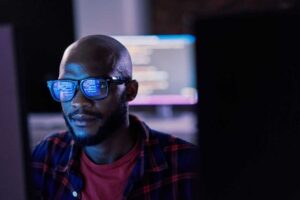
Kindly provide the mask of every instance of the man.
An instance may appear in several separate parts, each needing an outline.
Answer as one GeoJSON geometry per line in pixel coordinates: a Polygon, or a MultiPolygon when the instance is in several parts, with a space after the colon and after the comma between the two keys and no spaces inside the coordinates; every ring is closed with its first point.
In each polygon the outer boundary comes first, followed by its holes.
{"type": "Polygon", "coordinates": [[[99,35],[95,35],[82,38],[71,45],[66,49],[60,65],[58,80],[47,81],[53,99],[61,103],[63,114],[69,131],[52,135],[38,144],[33,153],[32,163],[33,173],[33,184],[37,198],[50,199],[102,199],[106,200],[129,199],[196,199],[196,175],[195,154],[196,150],[195,146],[174,137],[152,130],[135,116],[129,115],[128,110],[128,102],[134,99],[138,90],[138,84],[136,80],[132,80],[132,66],[130,56],[126,48],[116,40],[107,36],[99,35]]]}

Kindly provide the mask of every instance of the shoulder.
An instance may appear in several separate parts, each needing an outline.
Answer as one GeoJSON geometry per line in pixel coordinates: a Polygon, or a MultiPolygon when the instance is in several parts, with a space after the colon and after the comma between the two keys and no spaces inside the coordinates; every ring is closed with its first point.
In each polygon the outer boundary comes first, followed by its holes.
{"type": "Polygon", "coordinates": [[[186,149],[197,150],[197,146],[196,145],[179,138],[176,137],[172,135],[165,133],[164,133],[154,130],[151,129],[150,132],[150,138],[156,140],[154,139],[158,140],[160,145],[164,148],[168,148],[172,146],[175,147],[179,147],[181,148],[177,150],[183,149],[186,149]]]}
{"type": "Polygon", "coordinates": [[[41,161],[45,161],[46,158],[52,158],[52,160],[55,160],[64,155],[69,153],[70,148],[72,141],[72,139],[70,135],[66,132],[62,132],[60,133],[55,133],[47,137],[38,143],[35,147],[32,154],[32,161],[34,162],[41,161]]]}
{"type": "Polygon", "coordinates": [[[197,146],[181,139],[168,134],[162,133],[154,130],[150,130],[149,137],[150,146],[151,150],[151,162],[154,167],[152,171],[153,179],[154,181],[155,177],[159,177],[157,180],[162,186],[160,191],[167,195],[176,194],[177,199],[198,199],[198,184],[199,162],[199,155],[197,146]],[[158,163],[159,168],[155,167],[158,163]],[[159,169],[160,171],[156,171],[159,169]]]}
{"type": "Polygon", "coordinates": [[[150,133],[150,138],[151,136],[154,142],[156,140],[165,157],[166,160],[172,165],[186,170],[197,171],[198,160],[199,158],[198,146],[173,136],[169,134],[163,133],[155,130],[151,130],[150,133]]]}
{"type": "Polygon", "coordinates": [[[73,152],[73,141],[70,135],[66,131],[61,133],[56,133],[49,136],[44,139],[37,144],[33,151],[31,159],[31,176],[32,184],[34,191],[34,195],[39,196],[44,195],[48,195],[47,190],[52,191],[57,190],[54,188],[61,184],[60,183],[63,177],[66,177],[61,173],[64,173],[69,165],[71,152],[73,152]],[[56,175],[60,174],[60,176],[56,175]],[[46,194],[43,193],[46,192],[46,194]]]}

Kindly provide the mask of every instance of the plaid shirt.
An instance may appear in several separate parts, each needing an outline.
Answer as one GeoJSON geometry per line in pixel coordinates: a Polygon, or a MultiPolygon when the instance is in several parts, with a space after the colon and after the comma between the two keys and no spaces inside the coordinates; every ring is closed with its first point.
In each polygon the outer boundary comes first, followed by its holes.
{"type": "MultiPolygon", "coordinates": [[[[130,123],[133,128],[143,135],[142,145],[142,149],[127,183],[123,195],[123,199],[151,200],[158,199],[171,199],[186,200],[197,199],[197,169],[195,160],[197,160],[197,148],[193,145],[175,137],[152,130],[134,116],[130,116],[130,123]]],[[[80,199],[84,183],[82,176],[79,172],[81,147],[76,144],[68,132],[53,134],[38,144],[33,153],[32,160],[32,179],[35,190],[36,199],[80,199]]]]}

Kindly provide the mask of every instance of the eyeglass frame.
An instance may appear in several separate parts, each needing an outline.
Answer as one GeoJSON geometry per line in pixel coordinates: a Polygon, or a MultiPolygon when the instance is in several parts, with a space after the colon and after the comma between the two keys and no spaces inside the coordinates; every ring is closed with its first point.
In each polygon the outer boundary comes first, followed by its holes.
{"type": "Polygon", "coordinates": [[[90,77],[83,79],[80,80],[66,79],[48,80],[47,82],[47,86],[50,91],[50,93],[52,97],[55,101],[63,103],[68,102],[73,100],[79,88],[84,97],[91,100],[102,100],[106,98],[109,94],[109,88],[111,83],[113,83],[117,85],[125,84],[126,85],[132,80],[131,77],[112,76],[107,76],[103,77],[90,77]],[[105,81],[107,86],[106,91],[106,95],[103,97],[95,99],[91,98],[86,95],[82,85],[84,80],[88,80],[91,79],[100,79],[105,81]],[[70,81],[73,83],[75,83],[75,91],[73,96],[70,100],[66,101],[60,101],[54,96],[53,85],[56,81],[60,81],[58,80],[66,81],[70,81]]]}

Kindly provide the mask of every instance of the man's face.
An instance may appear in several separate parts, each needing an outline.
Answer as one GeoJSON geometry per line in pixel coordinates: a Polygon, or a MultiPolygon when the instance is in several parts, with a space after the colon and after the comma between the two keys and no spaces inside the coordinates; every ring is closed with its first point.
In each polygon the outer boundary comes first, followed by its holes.
{"type": "MultiPolygon", "coordinates": [[[[67,125],[75,140],[83,145],[93,145],[98,144],[110,137],[113,137],[113,132],[125,123],[127,112],[127,105],[125,91],[125,84],[119,85],[110,84],[108,96],[102,100],[91,100],[84,97],[80,90],[77,90],[76,94],[72,100],[68,102],[61,103],[64,116],[67,125]]],[[[110,68],[94,65],[95,61],[90,63],[69,63],[64,66],[60,72],[59,79],[65,79],[80,80],[91,77],[114,75],[110,70],[110,68]]]]}

